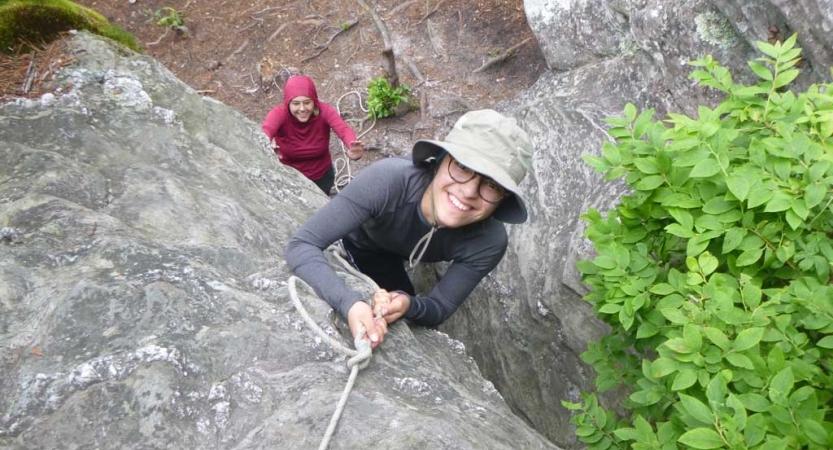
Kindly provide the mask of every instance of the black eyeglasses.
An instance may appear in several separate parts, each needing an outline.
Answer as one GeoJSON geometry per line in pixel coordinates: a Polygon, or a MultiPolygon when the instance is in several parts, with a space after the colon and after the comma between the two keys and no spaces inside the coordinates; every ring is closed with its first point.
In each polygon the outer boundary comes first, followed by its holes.
{"type": "Polygon", "coordinates": [[[503,187],[490,178],[482,175],[476,172],[464,165],[460,163],[452,157],[448,167],[448,173],[452,180],[458,183],[464,184],[472,180],[477,176],[481,177],[478,190],[480,197],[485,201],[489,203],[498,203],[506,197],[509,193],[503,187]]]}

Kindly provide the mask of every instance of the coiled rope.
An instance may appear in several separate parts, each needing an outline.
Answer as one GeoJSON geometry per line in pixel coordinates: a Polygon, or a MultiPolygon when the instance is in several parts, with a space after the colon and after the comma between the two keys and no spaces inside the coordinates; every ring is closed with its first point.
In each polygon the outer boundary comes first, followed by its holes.
{"type": "MultiPolygon", "coordinates": [[[[334,186],[337,193],[341,191],[353,178],[352,171],[350,165],[350,159],[347,157],[344,143],[338,140],[342,151],[343,158],[337,158],[334,162],[336,177],[334,186]]],[[[336,102],[336,109],[341,116],[340,106],[340,102],[347,96],[355,94],[358,98],[359,108],[366,113],[370,113],[373,121],[368,129],[363,131],[356,137],[358,141],[371,130],[375,127],[376,122],[376,118],[375,114],[363,105],[361,94],[358,90],[353,90],[342,95],[336,102]]]]}
{"type": "MultiPolygon", "coordinates": [[[[341,352],[350,358],[346,364],[351,370],[349,377],[326,431],[317,450],[326,450],[334,433],[358,374],[359,370],[364,369],[369,364],[372,353],[370,341],[366,337],[366,330],[361,323],[358,332],[354,339],[355,350],[346,347],[322,330],[309,315],[300,300],[297,291],[296,284],[297,280],[306,285],[308,290],[312,290],[304,281],[292,274],[288,281],[289,293],[294,305],[309,328],[313,331],[334,349],[341,352]]],[[[360,278],[370,285],[374,292],[380,288],[371,278],[355,269],[342,255],[343,250],[335,243],[328,249],[348,272],[360,278]]]]}

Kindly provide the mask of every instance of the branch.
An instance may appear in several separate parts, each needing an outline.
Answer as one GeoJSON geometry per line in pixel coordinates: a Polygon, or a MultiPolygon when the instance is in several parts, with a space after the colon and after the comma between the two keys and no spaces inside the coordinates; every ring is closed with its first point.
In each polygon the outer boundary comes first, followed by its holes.
{"type": "Polygon", "coordinates": [[[307,62],[315,58],[325,51],[329,49],[329,45],[333,40],[337,36],[342,33],[350,29],[358,23],[358,19],[354,19],[349,22],[345,23],[344,26],[339,29],[339,31],[332,35],[326,43],[319,45],[315,45],[316,48],[320,48],[318,52],[310,56],[304,58],[299,62],[303,63],[307,62]]]}
{"type": "Polygon", "coordinates": [[[416,65],[410,58],[405,55],[401,55],[401,59],[403,60],[410,70],[414,76],[419,82],[413,87],[419,86],[426,82],[425,78],[416,65]]]}
{"type": "Polygon", "coordinates": [[[382,52],[387,64],[386,71],[389,75],[389,82],[392,88],[395,88],[399,86],[399,77],[396,68],[394,53],[389,34],[384,22],[379,17],[374,10],[370,8],[364,0],[356,0],[371,16],[382,37],[384,45],[382,52]]]}
{"type": "Polygon", "coordinates": [[[379,30],[382,36],[385,49],[391,49],[392,47],[391,40],[387,28],[384,23],[379,17],[374,10],[370,8],[364,0],[356,0],[371,16],[375,24],[379,30]]]}
{"type": "Polygon", "coordinates": [[[441,7],[445,0],[440,0],[435,7],[431,10],[425,13],[422,17],[416,24],[417,25],[421,24],[424,21],[441,7]]]}
{"type": "Polygon", "coordinates": [[[228,57],[225,59],[228,60],[232,58],[241,52],[248,46],[249,42],[249,40],[247,39],[228,57]]]}
{"type": "Polygon", "coordinates": [[[407,1],[403,3],[392,9],[385,14],[386,18],[390,18],[392,17],[402,10],[403,10],[411,6],[416,3],[417,3],[417,0],[410,0],[412,1],[407,1]]]}
{"type": "Polygon", "coordinates": [[[283,24],[274,32],[267,38],[267,42],[270,42],[288,26],[294,22],[288,22],[283,24]]]}
{"type": "Polygon", "coordinates": [[[149,46],[153,46],[159,44],[163,38],[167,36],[167,35],[170,30],[170,28],[166,28],[165,33],[161,36],[155,41],[150,43],[147,43],[144,45],[149,46]]]}
{"type": "Polygon", "coordinates": [[[317,48],[321,48],[328,47],[331,42],[340,34],[350,29],[358,23],[358,19],[354,19],[350,21],[343,24],[339,29],[339,31],[332,35],[328,40],[328,41],[323,44],[314,46],[317,48]]]}
{"type": "Polygon", "coordinates": [[[489,60],[481,66],[473,71],[473,73],[478,73],[483,71],[491,67],[504,61],[509,59],[515,55],[515,50],[528,43],[533,38],[529,37],[531,38],[527,38],[518,44],[512,47],[505,52],[501,55],[497,57],[493,58],[489,60]]]}

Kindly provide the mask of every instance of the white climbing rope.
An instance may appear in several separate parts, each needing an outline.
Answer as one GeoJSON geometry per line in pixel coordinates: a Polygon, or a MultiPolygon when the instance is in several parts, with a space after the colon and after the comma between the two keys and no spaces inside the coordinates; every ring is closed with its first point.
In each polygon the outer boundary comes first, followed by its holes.
{"type": "MultiPolygon", "coordinates": [[[[297,293],[296,282],[299,281],[312,290],[304,281],[292,274],[288,281],[289,293],[295,307],[309,328],[313,331],[334,349],[350,357],[347,364],[351,371],[347,382],[325,433],[317,450],[326,450],[333,435],[359,371],[368,365],[372,356],[371,342],[365,337],[367,331],[361,323],[354,339],[355,350],[346,347],[322,330],[309,315],[301,302],[297,293]]],[[[335,243],[329,250],[348,272],[359,277],[369,284],[375,291],[379,289],[377,284],[370,278],[357,270],[341,255],[342,250],[335,243]]]]}
{"type": "MultiPolygon", "coordinates": [[[[336,176],[334,186],[337,192],[344,188],[353,179],[352,171],[350,165],[350,160],[347,156],[344,144],[339,140],[343,158],[337,158],[334,163],[336,176]]],[[[367,108],[363,105],[361,93],[357,90],[353,90],[342,95],[336,102],[336,109],[341,116],[340,103],[347,96],[355,94],[358,98],[359,108],[366,113],[370,112],[373,120],[369,128],[363,131],[356,137],[358,141],[371,130],[373,129],[376,123],[376,116],[367,108]]]]}

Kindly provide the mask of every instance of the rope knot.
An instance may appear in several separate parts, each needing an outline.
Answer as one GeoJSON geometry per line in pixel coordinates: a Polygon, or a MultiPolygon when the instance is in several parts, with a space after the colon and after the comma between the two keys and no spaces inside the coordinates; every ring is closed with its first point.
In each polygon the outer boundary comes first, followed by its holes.
{"type": "Polygon", "coordinates": [[[349,359],[347,363],[348,368],[352,368],[357,365],[359,370],[367,367],[372,356],[371,342],[366,337],[366,330],[363,324],[359,324],[358,332],[354,340],[354,343],[357,354],[349,359]]]}

